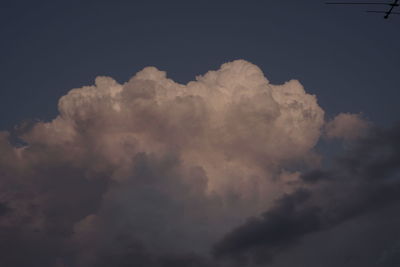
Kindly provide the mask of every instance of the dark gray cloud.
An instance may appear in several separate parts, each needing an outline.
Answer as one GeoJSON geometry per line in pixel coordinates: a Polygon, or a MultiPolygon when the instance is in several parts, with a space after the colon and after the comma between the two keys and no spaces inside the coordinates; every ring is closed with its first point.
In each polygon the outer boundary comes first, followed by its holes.
{"type": "Polygon", "coordinates": [[[319,230],[323,227],[319,217],[319,207],[313,206],[301,207],[303,202],[307,202],[310,197],[310,192],[303,190],[299,190],[292,194],[285,196],[279,200],[276,206],[262,215],[261,218],[253,218],[243,225],[233,231],[223,238],[214,248],[214,254],[217,258],[232,257],[237,260],[242,261],[248,261],[250,257],[255,256],[255,261],[260,262],[269,261],[282,250],[293,245],[305,234],[319,230]]]}
{"type": "Polygon", "coordinates": [[[258,262],[269,262],[280,253],[290,247],[295,245],[306,235],[333,228],[343,223],[361,216],[389,207],[391,213],[396,213],[399,207],[400,197],[400,124],[390,129],[374,129],[365,137],[351,144],[344,153],[337,158],[330,169],[324,170],[318,169],[310,171],[300,176],[304,184],[308,188],[307,191],[301,190],[285,196],[280,199],[273,208],[256,218],[251,219],[246,223],[230,232],[214,246],[214,255],[218,258],[230,258],[258,262]]]}
{"type": "Polygon", "coordinates": [[[11,210],[7,205],[6,203],[0,203],[0,217],[5,215],[11,211],[11,210]]]}

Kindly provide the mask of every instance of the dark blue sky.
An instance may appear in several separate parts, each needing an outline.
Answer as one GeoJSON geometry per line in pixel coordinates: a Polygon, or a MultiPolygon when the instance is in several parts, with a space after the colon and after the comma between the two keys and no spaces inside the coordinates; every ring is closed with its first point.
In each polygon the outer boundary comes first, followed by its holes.
{"type": "Polygon", "coordinates": [[[243,1],[11,1],[3,2],[0,13],[0,67],[2,83],[0,94],[0,129],[9,129],[21,121],[34,119],[49,120],[57,114],[57,99],[71,89],[91,84],[97,75],[110,75],[122,83],[145,66],[153,65],[167,72],[170,78],[184,83],[211,69],[217,69],[221,63],[240,58],[245,59],[261,67],[271,82],[281,83],[290,79],[299,79],[309,93],[316,94],[321,105],[330,117],[339,112],[361,112],[369,119],[379,124],[387,124],[397,120],[400,113],[398,79],[398,73],[400,65],[398,50],[400,39],[398,32],[400,16],[385,20],[378,14],[366,14],[363,6],[349,7],[328,6],[319,0],[296,1],[292,0],[243,1]]]}

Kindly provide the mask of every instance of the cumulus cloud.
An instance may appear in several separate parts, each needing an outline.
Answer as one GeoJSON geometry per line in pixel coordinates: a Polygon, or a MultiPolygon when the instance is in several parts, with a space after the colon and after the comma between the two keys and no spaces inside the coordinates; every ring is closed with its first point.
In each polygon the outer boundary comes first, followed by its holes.
{"type": "MultiPolygon", "coordinates": [[[[338,223],[325,219],[325,214],[331,214],[329,206],[334,200],[324,197],[323,190],[330,192],[343,189],[335,182],[327,182],[329,177],[346,177],[349,167],[341,167],[340,175],[330,170],[318,169],[320,156],[314,150],[324,126],[324,112],[318,104],[315,96],[306,93],[302,85],[296,79],[280,85],[272,85],[258,67],[244,60],[238,60],[224,64],[217,70],[209,72],[186,84],[179,84],[168,78],[166,73],[153,67],[146,67],[122,85],[109,77],[97,77],[94,85],[71,90],[59,100],[59,115],[51,122],[36,122],[19,129],[17,138],[6,132],[0,133],[0,245],[2,249],[0,263],[5,266],[29,266],[33,262],[38,266],[98,267],[105,266],[187,266],[202,267],[225,266],[225,258],[271,258],[295,244],[305,235],[338,223]],[[316,168],[312,174],[304,173],[300,167],[316,168]],[[19,138],[18,146],[12,141],[19,138]]],[[[381,162],[367,157],[368,153],[360,153],[360,157],[345,157],[341,166],[355,166],[357,186],[349,191],[362,195],[358,185],[372,189],[373,174],[391,174],[398,168],[390,152],[383,149],[380,153],[388,159],[381,162]],[[360,177],[372,177],[364,183],[360,177]]],[[[329,136],[351,139],[356,135],[354,131],[364,125],[356,115],[341,115],[325,127],[329,136]]],[[[372,193],[366,193],[360,204],[354,203],[354,210],[370,205],[372,193]]],[[[342,202],[350,201],[345,193],[342,202]]],[[[342,214],[340,207],[339,218],[349,218],[342,214]]],[[[382,147],[377,143],[376,150],[382,147]]]]}
{"type": "MultiPolygon", "coordinates": [[[[36,260],[46,267],[56,263],[66,266],[100,266],[99,260],[112,261],[113,266],[124,265],[117,262],[123,259],[147,266],[164,264],[152,260],[172,258],[205,264],[210,245],[224,234],[227,228],[240,224],[246,218],[267,208],[282,190],[289,190],[281,177],[295,178],[299,175],[284,169],[289,165],[315,158],[314,147],[320,136],[324,113],[318,105],[315,96],[307,94],[301,84],[294,80],[281,85],[271,85],[257,66],[242,60],[223,64],[217,71],[210,71],[185,85],[177,83],[167,77],[166,73],[153,67],[147,67],[132,77],[128,82],[121,84],[109,77],[97,77],[94,85],[72,90],[59,101],[59,116],[50,122],[38,122],[21,130],[19,138],[27,145],[14,147],[6,133],[2,133],[0,141],[1,199],[2,229],[19,234],[6,234],[16,241],[10,251],[22,251],[34,243],[48,251],[35,254],[36,260]]],[[[24,266],[24,261],[11,253],[3,260],[10,266],[24,266]]]]}

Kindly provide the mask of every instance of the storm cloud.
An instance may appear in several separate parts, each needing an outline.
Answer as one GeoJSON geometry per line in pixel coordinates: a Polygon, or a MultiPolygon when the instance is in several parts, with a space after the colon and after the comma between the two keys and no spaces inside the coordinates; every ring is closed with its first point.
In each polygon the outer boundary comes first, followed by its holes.
{"type": "Polygon", "coordinates": [[[123,85],[108,77],[96,77],[95,85],[74,89],[59,100],[59,115],[51,122],[36,122],[26,127],[20,127],[17,133],[0,132],[0,264],[6,266],[152,266],[156,267],[183,266],[203,267],[222,266],[236,262],[247,264],[269,262],[283,251],[300,243],[304,236],[331,228],[343,222],[397,201],[400,185],[396,177],[399,165],[399,129],[371,130],[359,115],[340,115],[330,123],[324,122],[324,113],[315,96],[306,93],[302,85],[295,79],[278,86],[271,84],[258,67],[243,59],[224,64],[217,70],[209,72],[184,85],[169,79],[165,73],[153,67],[144,68],[123,85]],[[323,168],[323,157],[314,150],[323,135],[352,142],[352,148],[335,161],[335,168],[323,168]]]}

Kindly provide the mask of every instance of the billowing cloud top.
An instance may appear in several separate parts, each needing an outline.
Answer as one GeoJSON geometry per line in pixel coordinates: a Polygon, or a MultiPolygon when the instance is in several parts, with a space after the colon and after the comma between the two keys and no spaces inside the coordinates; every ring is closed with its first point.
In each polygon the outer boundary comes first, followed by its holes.
{"type": "MultiPolygon", "coordinates": [[[[0,134],[0,234],[8,245],[1,260],[8,266],[29,266],[28,262],[35,262],[40,266],[136,266],[216,266],[224,263],[213,258],[212,253],[226,256],[235,242],[242,243],[240,234],[228,233],[245,222],[248,218],[269,210],[266,219],[280,212],[298,214],[281,201],[276,204],[275,199],[294,199],[308,182],[295,166],[317,166],[320,157],[313,151],[324,124],[324,113],[317,103],[316,97],[306,93],[299,81],[293,80],[281,85],[271,85],[258,67],[244,60],[223,64],[219,70],[209,72],[186,85],[179,84],[168,78],[165,72],[150,66],[139,72],[123,85],[108,77],[97,77],[94,85],[72,90],[59,101],[59,116],[52,121],[35,123],[19,136],[27,145],[15,147],[10,143],[8,133],[0,134]],[[27,253],[25,258],[17,257],[21,253],[27,253]]],[[[352,124],[347,120],[338,119],[330,125],[330,134],[346,136],[342,126],[352,124]]],[[[273,233],[273,224],[267,223],[266,233],[273,233]]],[[[274,242],[268,240],[268,248],[275,249],[274,242]]],[[[256,225],[263,231],[263,221],[256,225]]],[[[305,206],[305,212],[315,209],[305,206]]]]}
{"type": "Polygon", "coordinates": [[[279,86],[271,85],[257,66],[242,60],[224,64],[219,70],[209,72],[186,85],[181,85],[167,78],[166,73],[149,66],[138,73],[128,82],[122,85],[108,77],[97,77],[95,85],[72,90],[60,99],[59,106],[60,116],[51,122],[38,124],[32,132],[23,137],[30,143],[39,143],[49,145],[67,146],[73,160],[86,156],[89,141],[97,156],[101,157],[116,168],[132,163],[132,155],[142,152],[159,154],[178,153],[186,166],[198,166],[206,173],[208,180],[208,190],[223,191],[225,186],[234,184],[235,177],[242,182],[249,179],[257,183],[256,177],[265,176],[265,169],[280,168],[282,164],[305,157],[317,142],[323,122],[323,111],[318,105],[315,97],[306,93],[298,81],[291,81],[279,86]]]}

